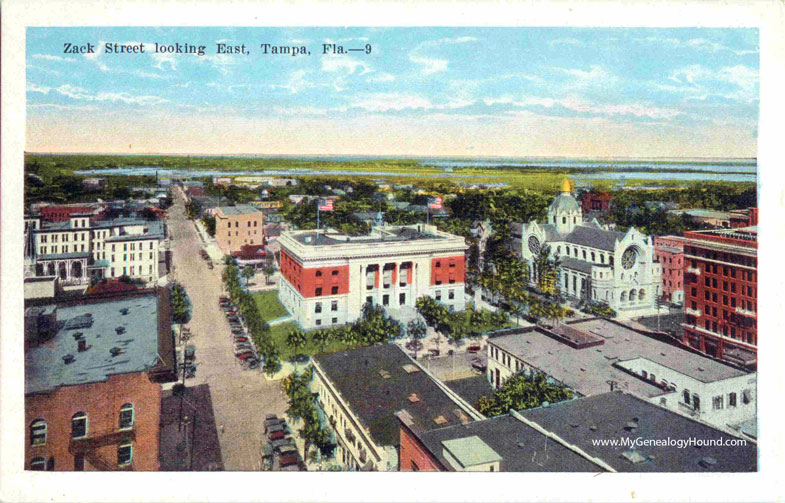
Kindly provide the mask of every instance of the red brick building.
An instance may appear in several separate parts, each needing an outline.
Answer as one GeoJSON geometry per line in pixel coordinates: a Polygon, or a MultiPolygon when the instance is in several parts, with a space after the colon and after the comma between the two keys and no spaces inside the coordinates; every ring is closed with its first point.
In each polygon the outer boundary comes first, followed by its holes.
{"type": "Polygon", "coordinates": [[[42,219],[52,222],[59,222],[68,221],[72,215],[83,214],[92,214],[93,210],[91,207],[79,205],[51,205],[42,207],[40,211],[42,219]]]}
{"type": "Polygon", "coordinates": [[[600,211],[605,212],[609,211],[612,194],[608,192],[586,192],[581,200],[582,210],[585,212],[595,212],[600,211]]]}
{"type": "Polygon", "coordinates": [[[679,236],[663,236],[654,238],[654,250],[656,258],[660,262],[662,269],[662,289],[664,301],[676,304],[683,304],[684,299],[683,276],[683,257],[684,251],[683,242],[683,238],[679,236]]]}
{"type": "Polygon", "coordinates": [[[159,430],[161,407],[161,383],[175,379],[175,360],[168,289],[81,297],[74,301],[27,307],[25,314],[25,469],[55,471],[154,471],[159,469],[159,430]]]}
{"type": "Polygon", "coordinates": [[[684,250],[685,266],[684,277],[686,322],[684,326],[684,342],[701,351],[742,365],[755,366],[757,361],[757,227],[739,228],[685,233],[684,250]]]}

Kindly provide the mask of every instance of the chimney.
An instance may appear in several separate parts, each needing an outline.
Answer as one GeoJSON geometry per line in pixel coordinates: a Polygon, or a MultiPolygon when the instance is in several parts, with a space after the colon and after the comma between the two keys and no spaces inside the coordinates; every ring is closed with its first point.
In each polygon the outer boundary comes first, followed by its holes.
{"type": "Polygon", "coordinates": [[[87,350],[86,340],[84,339],[79,339],[78,341],[77,339],[78,348],[78,352],[83,352],[87,350]]]}

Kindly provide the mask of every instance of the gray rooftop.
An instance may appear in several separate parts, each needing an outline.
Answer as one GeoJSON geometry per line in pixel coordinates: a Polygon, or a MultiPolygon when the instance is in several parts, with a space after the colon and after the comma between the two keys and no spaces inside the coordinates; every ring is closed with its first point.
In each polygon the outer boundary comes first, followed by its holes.
{"type": "Polygon", "coordinates": [[[748,472],[757,470],[757,447],[749,442],[747,446],[688,446],[680,448],[675,445],[667,445],[668,441],[686,441],[690,439],[709,441],[729,438],[729,434],[626,393],[614,392],[575,400],[568,400],[545,407],[521,411],[523,417],[554,433],[570,444],[578,446],[589,455],[597,457],[619,472],[748,472]],[[631,441],[638,438],[644,441],[657,441],[662,445],[647,445],[639,446],[600,444],[598,440],[622,440],[631,441]]]}
{"type": "Polygon", "coordinates": [[[419,231],[413,227],[406,226],[402,227],[374,227],[369,235],[349,236],[336,233],[318,231],[295,233],[291,237],[300,243],[312,246],[335,245],[339,245],[349,243],[368,243],[401,242],[417,240],[424,240],[445,239],[445,237],[431,232],[419,231]]]}
{"type": "Polygon", "coordinates": [[[600,467],[510,415],[504,415],[486,420],[434,430],[419,434],[420,438],[429,450],[445,468],[450,469],[451,465],[446,459],[443,452],[443,442],[473,437],[478,437],[501,458],[500,471],[515,472],[596,472],[603,471],[600,467]]]}
{"type": "Polygon", "coordinates": [[[589,262],[579,259],[564,256],[560,258],[561,267],[568,269],[578,271],[587,274],[591,274],[593,264],[589,262]]]}
{"type": "Polygon", "coordinates": [[[595,248],[607,251],[615,251],[615,240],[622,240],[625,234],[622,232],[605,230],[591,226],[583,225],[578,225],[563,239],[568,243],[595,248]]]}
{"type": "Polygon", "coordinates": [[[58,332],[53,339],[25,351],[25,394],[47,392],[61,386],[84,384],[105,381],[111,375],[151,370],[158,362],[159,332],[158,300],[155,294],[106,302],[88,303],[66,307],[57,307],[58,332]],[[78,353],[76,338],[80,332],[89,349],[78,353]],[[66,364],[64,360],[67,354],[75,358],[71,363],[66,364]],[[119,348],[119,354],[112,356],[112,348],[119,348]],[[122,313],[126,308],[127,314],[122,313]]]}
{"type": "Polygon", "coordinates": [[[216,209],[224,215],[234,215],[255,214],[259,214],[263,213],[259,209],[249,205],[240,205],[236,206],[220,206],[216,209]]]}
{"type": "Polygon", "coordinates": [[[380,446],[398,446],[400,424],[394,413],[406,409],[425,431],[462,423],[462,419],[472,420],[428,375],[421,371],[408,372],[403,366],[413,365],[412,360],[395,344],[383,344],[358,349],[314,356],[315,361],[368,431],[376,444],[380,446]],[[409,398],[415,394],[415,401],[409,398]]]}
{"type": "Polygon", "coordinates": [[[44,254],[37,256],[41,260],[63,260],[70,259],[87,258],[91,256],[91,252],[84,252],[64,253],[58,254],[44,254]]]}
{"type": "Polygon", "coordinates": [[[597,319],[568,325],[573,328],[599,336],[605,341],[603,345],[575,349],[550,337],[537,328],[529,332],[491,338],[489,341],[585,396],[601,394],[610,390],[609,380],[615,381],[620,389],[644,397],[652,397],[665,393],[662,388],[614,366],[615,363],[640,358],[644,358],[701,381],[710,382],[745,375],[742,371],[716,361],[643,335],[609,321],[597,319]]]}

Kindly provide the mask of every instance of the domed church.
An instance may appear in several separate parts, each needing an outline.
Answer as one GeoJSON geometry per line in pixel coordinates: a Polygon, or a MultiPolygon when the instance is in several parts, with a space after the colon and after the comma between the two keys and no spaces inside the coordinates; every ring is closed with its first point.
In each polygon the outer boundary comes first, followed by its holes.
{"type": "Polygon", "coordinates": [[[625,232],[618,232],[602,227],[595,218],[587,223],[583,221],[581,206],[572,194],[569,180],[565,178],[560,193],[553,200],[548,209],[547,222],[543,223],[513,224],[513,239],[521,242],[514,247],[529,264],[533,275],[535,260],[543,246],[549,245],[551,257],[558,256],[560,261],[557,283],[560,292],[570,298],[606,303],[621,316],[641,315],[656,311],[656,299],[661,293],[661,265],[655,261],[653,239],[632,228],[625,232]]]}

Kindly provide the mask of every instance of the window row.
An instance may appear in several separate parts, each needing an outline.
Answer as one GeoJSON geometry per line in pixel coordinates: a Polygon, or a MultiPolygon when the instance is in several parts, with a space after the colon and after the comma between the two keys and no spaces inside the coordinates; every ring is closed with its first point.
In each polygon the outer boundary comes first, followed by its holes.
{"type": "MultiPolygon", "coordinates": [[[[119,444],[117,450],[117,466],[126,466],[131,464],[133,457],[133,445],[130,441],[119,444]]],[[[36,457],[31,459],[30,469],[34,471],[55,471],[55,458],[51,457],[47,460],[43,457],[36,457]]],[[[74,454],[74,471],[84,471],[84,466],[85,458],[84,454],[74,454]]]]}
{"type": "MultiPolygon", "coordinates": [[[[71,425],[71,439],[78,439],[87,437],[89,432],[89,421],[87,413],[83,412],[78,412],[72,416],[71,425]]],[[[36,446],[45,445],[47,442],[48,424],[44,419],[35,419],[30,426],[30,439],[31,445],[36,446]]],[[[123,405],[120,409],[118,417],[118,430],[125,430],[133,428],[134,422],[134,408],[132,404],[128,403],[123,405]]]]}

